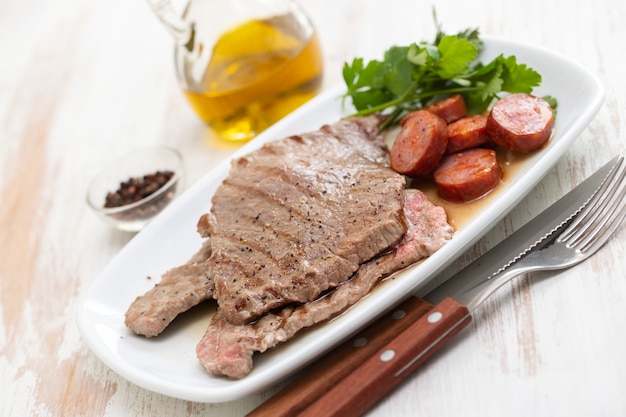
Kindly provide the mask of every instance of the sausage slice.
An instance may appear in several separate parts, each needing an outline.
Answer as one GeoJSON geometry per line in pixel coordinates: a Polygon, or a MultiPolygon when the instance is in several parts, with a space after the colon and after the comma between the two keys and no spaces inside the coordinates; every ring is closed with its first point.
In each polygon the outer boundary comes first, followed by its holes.
{"type": "Polygon", "coordinates": [[[502,146],[515,151],[525,153],[538,149],[546,143],[550,137],[554,119],[554,113],[548,102],[544,99],[523,93],[515,93],[507,96],[496,102],[488,117],[486,129],[489,136],[495,142],[502,146]]]}
{"type": "Polygon", "coordinates": [[[502,168],[498,162],[495,150],[482,148],[476,148],[444,156],[439,166],[434,172],[434,178],[440,197],[453,202],[464,203],[482,196],[492,190],[500,183],[502,176],[502,168]]]}
{"type": "Polygon", "coordinates": [[[483,115],[474,115],[462,118],[448,125],[448,143],[446,151],[448,154],[480,146],[488,142],[489,138],[486,131],[487,117],[483,115]]]}
{"type": "Polygon", "coordinates": [[[448,123],[453,122],[467,115],[467,109],[463,98],[460,94],[456,94],[438,101],[423,108],[432,112],[444,119],[448,123]]]}
{"type": "Polygon", "coordinates": [[[427,176],[433,172],[438,165],[446,149],[448,140],[447,125],[443,119],[431,112],[424,110],[418,110],[409,118],[405,119],[404,123],[390,151],[390,158],[391,166],[396,172],[413,177],[427,176]]]}

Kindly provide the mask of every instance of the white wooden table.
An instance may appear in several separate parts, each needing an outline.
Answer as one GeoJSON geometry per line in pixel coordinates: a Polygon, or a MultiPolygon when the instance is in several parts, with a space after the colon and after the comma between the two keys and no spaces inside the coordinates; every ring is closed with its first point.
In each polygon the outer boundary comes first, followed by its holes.
{"type": "MultiPolygon", "coordinates": [[[[126,381],[102,364],[80,339],[74,320],[78,297],[133,235],[115,231],[90,212],[83,197],[89,180],[103,164],[125,151],[146,145],[167,144],[180,149],[186,160],[190,184],[235,150],[235,146],[218,146],[189,108],[176,83],[172,58],[172,42],[144,1],[0,0],[0,393],[0,416],[242,416],[273,394],[281,385],[238,401],[219,404],[192,403],[149,392],[126,381]]],[[[614,239],[589,261],[566,272],[528,275],[503,288],[479,310],[472,325],[369,413],[373,416],[626,416],[626,261],[625,252],[626,230],[621,228],[614,239]]],[[[606,103],[591,124],[539,186],[518,207],[458,262],[465,263],[531,218],[619,152],[626,152],[626,54],[626,4],[621,0],[518,1],[480,0],[462,2],[443,0],[436,4],[438,17],[447,33],[478,26],[482,33],[540,45],[571,57],[599,76],[607,90],[606,103]]],[[[301,0],[319,32],[325,56],[325,89],[341,81],[342,63],[356,56],[378,58],[387,47],[434,37],[431,3],[405,0],[301,0]]]]}

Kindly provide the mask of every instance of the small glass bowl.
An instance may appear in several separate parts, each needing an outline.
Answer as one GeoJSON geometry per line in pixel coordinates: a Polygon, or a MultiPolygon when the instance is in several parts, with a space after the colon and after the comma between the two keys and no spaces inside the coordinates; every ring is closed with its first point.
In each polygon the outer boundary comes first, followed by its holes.
{"type": "Polygon", "coordinates": [[[134,151],[113,162],[101,171],[92,181],[87,192],[87,203],[100,217],[120,230],[125,231],[136,232],[140,230],[155,216],[174,199],[183,186],[184,166],[182,155],[175,149],[167,147],[154,147],[134,151]],[[108,193],[117,191],[122,183],[132,178],[142,178],[147,175],[166,170],[173,171],[173,176],[156,191],[140,200],[118,207],[105,208],[105,203],[108,193]]]}

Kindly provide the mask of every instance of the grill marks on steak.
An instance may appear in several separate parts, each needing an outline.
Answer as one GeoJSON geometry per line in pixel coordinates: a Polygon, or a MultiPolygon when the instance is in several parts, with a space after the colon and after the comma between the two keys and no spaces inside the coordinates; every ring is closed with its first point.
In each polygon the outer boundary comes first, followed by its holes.
{"type": "Polygon", "coordinates": [[[323,292],[350,278],[362,263],[395,245],[405,233],[406,225],[402,209],[404,178],[389,168],[388,153],[378,129],[379,116],[343,120],[316,131],[268,143],[259,150],[233,161],[229,176],[215,192],[210,213],[200,220],[199,229],[206,229],[211,237],[213,253],[208,262],[214,273],[216,299],[223,317],[234,324],[244,324],[269,311],[290,303],[304,303],[315,299],[323,292]]]}
{"type": "Polygon", "coordinates": [[[454,233],[453,229],[447,222],[445,211],[440,207],[434,206],[420,190],[405,190],[404,212],[408,221],[409,227],[402,241],[391,251],[363,264],[350,280],[342,283],[327,295],[305,304],[285,307],[279,311],[268,313],[254,322],[246,325],[236,325],[228,321],[220,311],[215,314],[203,338],[197,346],[196,353],[203,367],[212,375],[241,379],[252,370],[254,352],[262,352],[291,338],[300,330],[326,320],[344,311],[371,291],[380,279],[400,270],[430,255],[440,248],[454,233]]]}
{"type": "Polygon", "coordinates": [[[164,330],[178,314],[182,313],[203,301],[212,298],[214,287],[212,271],[207,265],[207,261],[211,254],[210,240],[206,239],[199,251],[186,263],[168,270],[162,277],[161,281],[145,294],[136,298],[131,304],[125,314],[125,325],[134,333],[148,337],[156,336],[164,330]]]}

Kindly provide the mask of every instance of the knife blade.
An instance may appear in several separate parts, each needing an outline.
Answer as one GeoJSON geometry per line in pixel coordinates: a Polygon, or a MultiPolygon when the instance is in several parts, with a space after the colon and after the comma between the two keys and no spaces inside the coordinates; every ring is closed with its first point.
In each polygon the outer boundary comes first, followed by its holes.
{"type": "Polygon", "coordinates": [[[619,155],[540,214],[454,276],[421,298],[411,297],[360,334],[336,349],[312,367],[297,380],[250,413],[248,417],[273,416],[360,416],[461,330],[470,323],[472,311],[495,289],[489,286],[498,286],[496,277],[520,259],[540,246],[553,235],[566,226],[585,206],[601,186],[619,160],[619,155]]]}

